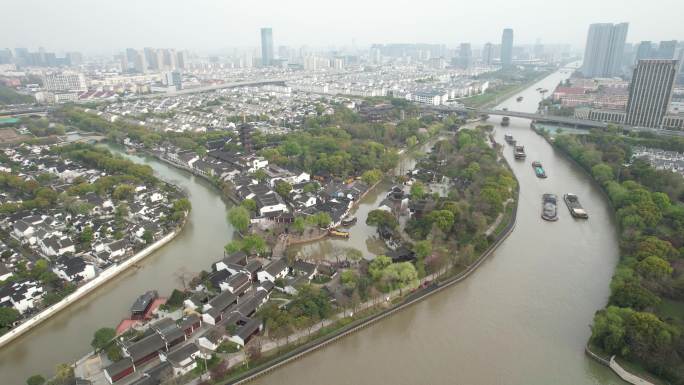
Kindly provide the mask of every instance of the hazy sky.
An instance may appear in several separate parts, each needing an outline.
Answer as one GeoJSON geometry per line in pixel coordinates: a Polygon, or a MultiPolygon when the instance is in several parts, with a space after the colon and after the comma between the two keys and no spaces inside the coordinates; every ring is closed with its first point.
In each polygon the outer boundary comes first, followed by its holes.
{"type": "Polygon", "coordinates": [[[353,38],[359,46],[375,43],[405,42],[442,43],[453,46],[461,42],[470,42],[477,45],[490,41],[499,43],[502,27],[514,27],[516,44],[533,43],[539,37],[543,43],[568,43],[581,48],[585,42],[588,25],[593,22],[630,22],[628,41],[684,39],[684,0],[450,0],[347,0],[337,1],[315,0],[154,0],[0,0],[0,47],[27,47],[35,50],[39,45],[53,51],[80,50],[87,52],[113,53],[128,47],[141,48],[147,46],[218,52],[229,47],[259,46],[259,28],[267,25],[273,27],[274,45],[309,46],[350,46],[353,38]]]}

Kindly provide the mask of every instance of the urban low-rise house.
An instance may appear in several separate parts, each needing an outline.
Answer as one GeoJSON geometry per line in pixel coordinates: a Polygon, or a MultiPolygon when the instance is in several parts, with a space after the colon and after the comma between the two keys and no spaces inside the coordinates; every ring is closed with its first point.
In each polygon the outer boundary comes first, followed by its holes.
{"type": "Polygon", "coordinates": [[[192,314],[186,317],[185,317],[178,322],[178,327],[183,330],[187,337],[189,336],[197,330],[202,326],[202,320],[197,314],[192,314]]]}
{"type": "Polygon", "coordinates": [[[226,290],[236,295],[240,296],[249,288],[251,283],[250,276],[244,272],[240,272],[231,276],[228,279],[225,284],[226,290]]]}
{"type": "Polygon", "coordinates": [[[229,271],[225,269],[212,273],[208,278],[209,283],[210,282],[212,287],[221,290],[219,291],[224,291],[228,290],[228,286],[227,282],[233,274],[229,271]]]}
{"type": "Polygon", "coordinates": [[[259,333],[263,329],[263,324],[261,320],[255,319],[249,319],[245,324],[239,327],[234,335],[229,336],[228,340],[235,343],[243,348],[247,342],[255,335],[259,333]]]}
{"type": "MultiPolygon", "coordinates": [[[[229,265],[245,265],[247,260],[247,254],[241,250],[231,254],[225,257],[220,261],[217,262],[212,266],[215,271],[223,270],[227,270],[229,265]]],[[[236,274],[233,271],[232,274],[236,274]]]]}
{"type": "Polygon", "coordinates": [[[151,360],[158,356],[160,351],[167,350],[167,346],[162,336],[157,333],[154,333],[130,345],[125,345],[124,343],[123,350],[124,354],[132,359],[134,364],[138,366],[151,360]]]}
{"type": "Polygon", "coordinates": [[[202,321],[213,326],[223,318],[223,313],[232,305],[237,302],[237,297],[238,296],[228,291],[226,291],[219,294],[203,306],[202,321]]]}
{"type": "Polygon", "coordinates": [[[203,336],[198,339],[198,344],[204,348],[212,351],[216,351],[221,343],[225,339],[225,335],[222,330],[218,328],[214,328],[207,333],[203,336]]]}
{"type": "Polygon", "coordinates": [[[261,282],[267,281],[274,282],[279,278],[283,278],[286,277],[289,271],[285,258],[280,258],[275,260],[270,263],[262,270],[257,273],[257,277],[260,283],[261,282]]]}
{"type": "Polygon", "coordinates": [[[94,265],[85,262],[84,258],[78,257],[69,257],[63,256],[58,259],[55,266],[52,270],[58,276],[62,279],[71,282],[87,281],[96,277],[96,271],[94,265]]]}
{"type": "Polygon", "coordinates": [[[127,242],[123,239],[108,243],[105,247],[105,251],[110,254],[110,258],[114,259],[118,257],[125,255],[127,246],[127,242]]]}
{"type": "Polygon", "coordinates": [[[50,237],[37,240],[42,252],[47,256],[60,256],[66,253],[75,253],[75,245],[72,240],[66,237],[60,238],[56,236],[52,236],[50,237]]]}
{"type": "Polygon", "coordinates": [[[292,267],[292,273],[295,275],[306,277],[309,281],[313,280],[316,276],[318,272],[318,266],[312,263],[301,260],[296,260],[292,267]]]}
{"type": "Polygon", "coordinates": [[[45,293],[44,289],[38,281],[25,279],[20,281],[7,283],[4,287],[0,288],[0,306],[6,306],[10,305],[16,309],[19,313],[23,314],[29,310],[34,308],[39,301],[41,300],[45,293]]]}
{"type": "Polygon", "coordinates": [[[5,281],[11,277],[13,276],[13,272],[7,268],[7,266],[3,263],[0,262],[0,281],[5,281]]]}
{"type": "Polygon", "coordinates": [[[118,381],[135,372],[135,366],[132,359],[130,357],[126,357],[116,362],[115,362],[104,368],[104,375],[108,382],[112,384],[118,381]]]}
{"type": "Polygon", "coordinates": [[[200,356],[200,348],[194,343],[189,343],[180,348],[168,353],[162,353],[160,357],[162,361],[169,362],[173,368],[174,375],[177,376],[183,375],[189,372],[193,369],[197,367],[196,359],[200,356]]]}

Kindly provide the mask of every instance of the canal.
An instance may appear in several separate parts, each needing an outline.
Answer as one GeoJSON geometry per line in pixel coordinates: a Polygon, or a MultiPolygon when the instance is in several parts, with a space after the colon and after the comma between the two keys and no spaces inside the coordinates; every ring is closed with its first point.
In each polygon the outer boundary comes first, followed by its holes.
{"type": "MultiPolygon", "coordinates": [[[[492,256],[467,280],[393,316],[257,380],[256,384],[454,384],[616,384],[621,382],[612,372],[585,356],[583,350],[590,333],[589,326],[595,311],[605,305],[609,294],[608,284],[618,258],[618,243],[612,213],[606,198],[583,171],[554,150],[545,140],[530,130],[528,120],[512,118],[510,126],[505,128],[498,126],[501,117],[492,117],[497,141],[504,143],[503,134],[509,132],[525,147],[528,155],[526,161],[514,161],[511,147],[505,146],[504,152],[521,184],[517,224],[512,234],[492,256]],[[550,223],[540,219],[541,197],[546,191],[561,196],[566,192],[576,192],[590,215],[589,221],[574,220],[563,204],[559,205],[559,221],[550,223]],[[536,179],[530,163],[540,159],[549,175],[548,179],[536,179]]],[[[517,111],[534,112],[541,97],[536,89],[540,87],[552,90],[568,73],[556,72],[499,105],[517,111]],[[525,97],[521,102],[515,102],[518,95],[525,97]]]]}
{"type": "Polygon", "coordinates": [[[188,280],[202,269],[209,269],[211,264],[222,256],[223,246],[232,238],[233,230],[226,218],[227,207],[222,200],[218,191],[208,182],[152,158],[125,154],[120,148],[110,147],[113,151],[123,154],[136,162],[150,165],[159,177],[182,188],[188,195],[192,205],[192,210],[185,228],[175,239],[139,263],[137,268],[130,269],[102,286],[90,295],[40,325],[0,350],[0,385],[24,384],[27,377],[34,374],[52,375],[56,364],[74,361],[88,352],[94,331],[101,327],[116,327],[118,321],[128,315],[130,306],[138,295],[148,290],[157,289],[162,296],[169,295],[173,288],[183,287],[183,279],[188,280]]]}

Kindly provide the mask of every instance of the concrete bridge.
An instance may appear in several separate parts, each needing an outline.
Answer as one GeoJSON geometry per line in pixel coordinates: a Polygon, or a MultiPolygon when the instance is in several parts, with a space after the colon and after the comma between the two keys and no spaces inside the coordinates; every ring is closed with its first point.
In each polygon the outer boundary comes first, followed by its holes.
{"type": "MultiPolygon", "coordinates": [[[[607,128],[608,123],[599,121],[595,121],[570,117],[521,112],[508,110],[492,109],[479,109],[467,107],[441,106],[426,106],[429,109],[445,112],[468,113],[470,112],[479,115],[490,115],[505,116],[517,118],[529,119],[541,123],[546,123],[563,126],[584,129],[600,128],[602,129],[607,128]]],[[[659,135],[670,136],[684,137],[684,131],[679,131],[655,128],[629,126],[624,124],[615,124],[628,131],[647,132],[659,135]]]]}

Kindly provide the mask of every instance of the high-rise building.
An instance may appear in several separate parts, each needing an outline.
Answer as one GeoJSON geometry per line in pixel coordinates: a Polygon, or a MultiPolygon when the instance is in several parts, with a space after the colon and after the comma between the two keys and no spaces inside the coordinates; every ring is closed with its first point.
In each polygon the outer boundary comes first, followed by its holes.
{"type": "Polygon", "coordinates": [[[7,48],[8,49],[0,50],[0,64],[8,64],[12,62],[13,55],[12,54],[11,50],[7,48]]]}
{"type": "Polygon", "coordinates": [[[635,65],[640,60],[650,59],[653,58],[653,46],[651,42],[652,41],[641,41],[638,46],[636,52],[635,61],[635,65]]]}
{"type": "Polygon", "coordinates": [[[81,53],[79,52],[68,52],[66,55],[66,60],[68,63],[68,65],[75,66],[77,66],[83,63],[83,57],[81,53]]]}
{"type": "Polygon", "coordinates": [[[70,72],[62,72],[60,73],[57,72],[53,73],[47,73],[43,74],[43,85],[46,90],[51,91],[87,91],[87,85],[85,77],[82,73],[70,72]]]}
{"type": "Polygon", "coordinates": [[[626,114],[626,123],[629,125],[647,127],[660,127],[670,102],[678,68],[678,60],[647,59],[649,60],[640,60],[635,68],[629,88],[629,96],[626,114]]]}
{"type": "Polygon", "coordinates": [[[503,30],[501,42],[501,60],[502,68],[506,69],[512,67],[513,45],[513,29],[507,28],[503,30]]]}
{"type": "Polygon", "coordinates": [[[273,39],[272,32],[272,28],[261,28],[261,40],[262,62],[262,66],[269,66],[272,64],[274,57],[273,39]]]}
{"type": "Polygon", "coordinates": [[[178,51],[176,57],[177,55],[177,60],[176,58],[178,68],[181,69],[186,69],[187,61],[187,56],[185,52],[183,51],[178,51]]]}
{"type": "Polygon", "coordinates": [[[163,84],[167,85],[168,86],[175,86],[176,90],[181,90],[182,88],[182,80],[181,73],[177,71],[171,71],[165,73],[163,79],[163,84]]]}
{"type": "Polygon", "coordinates": [[[149,69],[153,70],[157,70],[160,69],[160,64],[162,64],[158,62],[158,57],[157,52],[158,51],[153,48],[149,47],[145,47],[144,50],[145,59],[149,69]]]}
{"type": "Polygon", "coordinates": [[[587,77],[608,77],[619,76],[621,69],[621,65],[628,28],[628,23],[621,23],[617,24],[609,23],[590,24],[585,51],[583,64],[581,70],[582,74],[587,77]]]}
{"type": "Polygon", "coordinates": [[[482,61],[484,65],[488,66],[492,64],[495,56],[495,50],[493,44],[492,44],[488,42],[484,46],[482,52],[482,61]]]}
{"type": "Polygon", "coordinates": [[[472,63],[472,49],[470,43],[461,43],[459,49],[458,62],[458,66],[461,68],[466,69],[470,67],[472,63]]]}
{"type": "Polygon", "coordinates": [[[675,51],[677,44],[677,40],[672,40],[670,41],[661,41],[658,48],[657,57],[659,59],[675,59],[675,51]]]}

